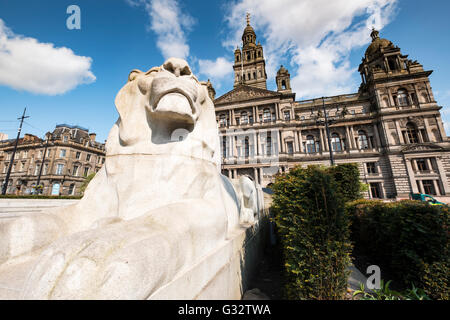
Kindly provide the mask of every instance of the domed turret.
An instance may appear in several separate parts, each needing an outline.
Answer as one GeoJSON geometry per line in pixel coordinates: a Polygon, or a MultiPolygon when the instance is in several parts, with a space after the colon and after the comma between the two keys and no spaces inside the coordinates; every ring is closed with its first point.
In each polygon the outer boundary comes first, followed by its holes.
{"type": "Polygon", "coordinates": [[[290,79],[290,75],[287,69],[282,65],[281,64],[280,68],[277,73],[276,79],[277,87],[277,91],[280,92],[290,93],[291,92],[290,79]]]}
{"type": "Polygon", "coordinates": [[[381,49],[390,48],[394,48],[394,46],[392,42],[386,39],[380,38],[379,35],[379,31],[373,28],[371,35],[372,41],[372,42],[367,49],[365,53],[365,56],[370,59],[372,57],[377,54],[381,52],[381,49]]]}

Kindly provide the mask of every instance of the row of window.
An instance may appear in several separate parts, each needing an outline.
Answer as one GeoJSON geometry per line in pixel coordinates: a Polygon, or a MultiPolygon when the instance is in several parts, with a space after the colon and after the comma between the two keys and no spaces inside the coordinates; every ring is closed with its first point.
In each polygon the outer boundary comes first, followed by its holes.
{"type": "MultiPolygon", "coordinates": [[[[308,135],[305,142],[303,144],[303,148],[306,153],[310,154],[319,153],[321,150],[319,141],[316,141],[314,135],[308,135]]],[[[369,149],[373,144],[372,137],[368,137],[365,131],[360,130],[356,139],[356,141],[360,150],[369,149]]],[[[341,140],[340,135],[334,132],[331,136],[331,147],[334,152],[341,152],[346,149],[345,140],[341,140]]],[[[269,135],[265,140],[265,146],[266,150],[262,153],[269,156],[272,155],[272,139],[269,135]]],[[[249,138],[245,136],[244,143],[244,156],[247,157],[250,155],[250,147],[249,138]]],[[[222,137],[222,153],[223,157],[227,157],[228,153],[227,150],[227,146],[226,137],[222,137]]],[[[286,144],[288,154],[294,154],[294,145],[293,141],[287,141],[286,144]]],[[[241,156],[240,149],[237,145],[237,152],[238,156],[241,156]]],[[[264,143],[262,147],[264,150],[264,143]]],[[[237,137],[234,138],[237,140],[237,137]]]]}

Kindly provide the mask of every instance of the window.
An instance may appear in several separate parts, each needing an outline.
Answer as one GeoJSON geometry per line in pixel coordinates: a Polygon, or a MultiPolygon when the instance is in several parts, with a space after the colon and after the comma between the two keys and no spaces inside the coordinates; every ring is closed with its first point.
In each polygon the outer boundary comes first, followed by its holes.
{"type": "Polygon", "coordinates": [[[64,164],[57,164],[56,173],[56,175],[61,175],[63,174],[64,164]]]}
{"type": "Polygon", "coordinates": [[[435,189],[433,180],[424,180],[422,181],[424,192],[425,194],[432,195],[437,195],[435,189]]]}
{"type": "Polygon", "coordinates": [[[318,150],[316,148],[316,144],[313,136],[311,135],[309,136],[307,136],[306,145],[306,150],[309,154],[318,152],[318,150]]]}
{"type": "Polygon", "coordinates": [[[382,198],[381,189],[380,183],[370,183],[370,187],[371,197],[373,198],[380,199],[382,198]]]}
{"type": "Polygon", "coordinates": [[[91,154],[87,154],[86,159],[86,161],[90,161],[91,157],[91,154]]]}
{"type": "Polygon", "coordinates": [[[41,165],[42,164],[36,164],[35,171],[34,175],[37,176],[38,176],[40,171],[41,165]]]}
{"type": "Polygon", "coordinates": [[[272,140],[270,136],[268,138],[267,136],[266,143],[266,152],[267,156],[271,156],[272,152],[272,140]]]}
{"type": "Polygon", "coordinates": [[[43,157],[43,150],[39,150],[39,152],[38,157],[41,158],[43,157]]]}
{"type": "Polygon", "coordinates": [[[286,121],[290,121],[290,112],[288,111],[284,111],[284,118],[286,121]]]}
{"type": "Polygon", "coordinates": [[[271,120],[271,114],[270,109],[264,109],[263,114],[263,121],[266,122],[270,122],[271,120]]]}
{"type": "Polygon", "coordinates": [[[408,123],[406,127],[406,131],[407,139],[408,140],[410,144],[416,143],[420,143],[419,142],[417,131],[415,125],[411,123],[408,123]]]}
{"type": "Polygon", "coordinates": [[[417,159],[416,162],[417,170],[421,172],[424,172],[429,170],[429,168],[428,168],[426,159],[417,159]]]}
{"type": "Polygon", "coordinates": [[[287,148],[288,154],[292,155],[294,152],[293,143],[294,142],[291,141],[287,142],[287,148]]]}
{"type": "Polygon", "coordinates": [[[227,121],[225,115],[221,115],[219,121],[219,126],[221,127],[225,127],[227,125],[227,121]]]}
{"type": "Polygon", "coordinates": [[[249,123],[252,124],[254,123],[253,119],[253,115],[249,115],[249,123]]]}
{"type": "Polygon", "coordinates": [[[25,162],[21,162],[20,169],[20,171],[24,171],[25,169],[25,162]]]}
{"type": "Polygon", "coordinates": [[[70,184],[68,192],[69,195],[74,195],[75,188],[75,184],[71,183],[73,184],[70,184]]]}
{"type": "Polygon", "coordinates": [[[366,163],[367,171],[368,174],[375,174],[379,173],[377,171],[376,163],[374,162],[368,162],[370,163],[366,163]]]}
{"type": "Polygon", "coordinates": [[[352,116],[356,116],[356,111],[355,110],[351,110],[351,112],[352,116]]]}
{"type": "Polygon", "coordinates": [[[241,115],[241,124],[248,124],[248,116],[247,112],[242,112],[241,115]]]}
{"type": "Polygon", "coordinates": [[[79,167],[78,165],[74,165],[72,174],[73,176],[77,176],[78,175],[78,171],[79,167]]]}
{"type": "Polygon", "coordinates": [[[89,172],[89,167],[85,167],[84,169],[84,173],[83,174],[85,177],[88,176],[89,172]]]}
{"type": "Polygon", "coordinates": [[[250,147],[249,146],[249,139],[247,136],[244,141],[244,148],[245,154],[245,158],[248,158],[249,156],[250,147]]]}
{"type": "Polygon", "coordinates": [[[68,136],[63,136],[63,142],[68,142],[68,136]]]}
{"type": "Polygon", "coordinates": [[[338,134],[333,132],[331,141],[332,143],[332,150],[338,152],[342,151],[342,145],[341,140],[338,134]]]}
{"type": "Polygon", "coordinates": [[[398,91],[397,96],[398,105],[401,106],[407,106],[408,104],[408,98],[406,90],[401,89],[401,90],[398,91]]]}
{"type": "Polygon", "coordinates": [[[76,152],[76,159],[80,159],[81,157],[81,152],[76,152]]]}
{"type": "Polygon", "coordinates": [[[222,138],[222,157],[225,158],[227,157],[227,151],[226,142],[226,138],[224,135],[222,138]]]}
{"type": "Polygon", "coordinates": [[[22,158],[25,159],[28,157],[28,151],[23,151],[22,158]]]}
{"type": "Polygon", "coordinates": [[[66,156],[66,151],[67,150],[63,149],[61,150],[60,151],[60,157],[62,158],[66,156]]]}
{"type": "Polygon", "coordinates": [[[301,118],[301,121],[303,121],[305,120],[305,116],[301,116],[300,120],[301,118]]]}
{"type": "Polygon", "coordinates": [[[366,134],[363,130],[359,130],[361,131],[358,131],[358,142],[360,150],[369,149],[368,139],[366,134]]]}

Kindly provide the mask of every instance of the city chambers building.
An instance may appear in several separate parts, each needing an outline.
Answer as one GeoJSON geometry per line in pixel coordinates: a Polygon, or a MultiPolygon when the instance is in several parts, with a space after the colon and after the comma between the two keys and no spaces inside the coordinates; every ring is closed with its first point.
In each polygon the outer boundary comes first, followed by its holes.
{"type": "MultiPolygon", "coordinates": [[[[426,71],[419,62],[410,60],[400,49],[389,40],[381,38],[375,29],[371,34],[372,42],[367,49],[359,67],[362,82],[358,92],[337,96],[297,101],[290,85],[290,73],[282,65],[276,75],[277,91],[267,90],[264,53],[261,44],[257,44],[255,32],[248,21],[242,36],[243,46],[234,51],[234,89],[214,100],[222,148],[222,173],[232,178],[247,175],[264,187],[270,185],[278,172],[286,172],[295,166],[329,165],[331,152],[336,164],[345,163],[358,163],[361,180],[370,187],[366,197],[387,199],[408,197],[411,192],[442,196],[450,196],[449,176],[450,172],[450,144],[445,132],[440,113],[441,107],[435,101],[429,79],[432,71],[426,71]],[[326,124],[330,127],[327,135],[326,124]]],[[[210,95],[214,98],[214,89],[210,86],[210,95]]]]}
{"type": "MultiPolygon", "coordinates": [[[[47,132],[45,140],[33,135],[25,134],[23,138],[19,139],[6,192],[8,194],[24,195],[36,192],[36,186],[40,185],[38,192],[44,195],[80,195],[80,188],[87,176],[98,171],[105,161],[105,144],[95,141],[97,135],[82,127],[64,124],[60,124],[51,132],[47,132]]],[[[12,157],[15,143],[15,139],[0,141],[0,185],[3,186],[12,157]]]]}

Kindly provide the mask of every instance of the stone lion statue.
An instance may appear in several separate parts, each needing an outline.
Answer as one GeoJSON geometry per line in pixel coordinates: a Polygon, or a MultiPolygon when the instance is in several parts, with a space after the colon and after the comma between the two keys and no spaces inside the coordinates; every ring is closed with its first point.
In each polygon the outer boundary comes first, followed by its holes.
{"type": "Polygon", "coordinates": [[[53,209],[45,213],[25,214],[0,220],[0,278],[14,279],[8,285],[11,290],[20,290],[21,299],[146,299],[175,276],[198,261],[226,239],[228,234],[241,223],[252,223],[262,205],[254,183],[248,177],[232,182],[220,174],[220,147],[214,107],[204,83],[199,82],[185,60],[170,58],[163,65],[144,72],[135,69],[130,73],[128,81],[117,95],[115,102],[119,118],[110,131],[106,145],[106,162],[88,187],[82,200],[72,206],[53,209]]]}

